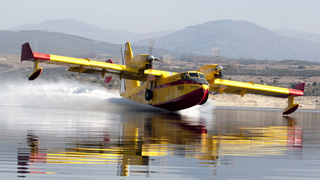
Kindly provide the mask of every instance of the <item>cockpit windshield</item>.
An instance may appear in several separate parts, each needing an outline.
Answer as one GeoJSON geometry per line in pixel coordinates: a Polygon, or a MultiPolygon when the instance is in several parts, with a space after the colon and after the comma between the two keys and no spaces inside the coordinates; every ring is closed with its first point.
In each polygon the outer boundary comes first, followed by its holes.
{"type": "Polygon", "coordinates": [[[205,79],[205,75],[201,73],[195,72],[187,72],[185,73],[181,73],[180,78],[181,76],[181,79],[196,78],[198,78],[205,79]]]}
{"type": "Polygon", "coordinates": [[[199,78],[198,73],[189,73],[190,77],[192,78],[193,77],[197,77],[198,79],[198,76],[199,78]]]}

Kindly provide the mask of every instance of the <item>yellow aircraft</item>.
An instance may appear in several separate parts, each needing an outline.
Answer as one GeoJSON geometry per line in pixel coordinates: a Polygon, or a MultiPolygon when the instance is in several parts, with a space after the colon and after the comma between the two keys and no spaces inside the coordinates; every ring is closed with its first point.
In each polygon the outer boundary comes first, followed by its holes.
{"type": "MultiPolygon", "coordinates": [[[[117,74],[121,80],[120,94],[121,96],[136,102],[145,104],[170,111],[177,111],[197,105],[203,105],[207,100],[209,95],[209,91],[214,91],[222,93],[227,93],[238,94],[243,96],[247,93],[284,98],[288,98],[288,107],[284,109],[283,114],[289,114],[293,112],[298,108],[299,104],[294,103],[294,96],[303,96],[305,83],[298,84],[292,89],[255,84],[252,82],[241,82],[222,79],[221,76],[222,66],[215,64],[206,65],[197,70],[180,73],[152,69],[152,62],[160,59],[148,54],[133,55],[130,43],[128,41],[125,46],[124,55],[122,59],[122,65],[118,64],[113,64],[111,60],[105,62],[95,61],[88,59],[84,59],[47,54],[32,52],[30,45],[26,43],[22,45],[21,57],[21,61],[30,61],[34,62],[34,70],[28,80],[33,80],[40,76],[43,68],[39,68],[39,63],[53,64],[69,67],[68,71],[91,74],[99,74],[104,78],[106,73],[117,74]]],[[[109,83],[112,77],[105,77],[105,83],[109,83]]]]}

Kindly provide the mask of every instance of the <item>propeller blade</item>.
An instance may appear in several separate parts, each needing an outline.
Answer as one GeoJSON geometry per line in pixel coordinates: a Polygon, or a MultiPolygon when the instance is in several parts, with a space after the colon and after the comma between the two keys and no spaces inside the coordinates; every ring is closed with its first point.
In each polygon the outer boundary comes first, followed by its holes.
{"type": "Polygon", "coordinates": [[[238,71],[239,70],[239,66],[238,61],[234,61],[230,62],[228,65],[223,65],[223,68],[227,70],[234,70],[238,71]]]}
{"type": "Polygon", "coordinates": [[[164,62],[170,64],[171,64],[171,55],[163,55],[162,58],[162,62],[164,62]]]}
{"type": "Polygon", "coordinates": [[[154,47],[154,40],[155,42],[154,38],[148,38],[149,46],[149,54],[152,55],[154,47]]]}
{"type": "Polygon", "coordinates": [[[121,64],[124,65],[125,65],[124,53],[123,48],[121,45],[121,53],[120,51],[121,57],[121,64]]]}

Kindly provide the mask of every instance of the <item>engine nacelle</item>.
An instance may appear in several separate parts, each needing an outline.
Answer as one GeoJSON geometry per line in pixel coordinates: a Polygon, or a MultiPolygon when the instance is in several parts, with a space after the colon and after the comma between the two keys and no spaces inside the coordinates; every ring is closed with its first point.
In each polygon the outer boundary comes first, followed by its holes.
{"type": "Polygon", "coordinates": [[[202,73],[206,76],[206,80],[210,83],[215,79],[217,78],[221,78],[222,74],[223,67],[219,65],[215,64],[211,64],[203,66],[202,67],[197,70],[197,71],[202,73]]]}
{"type": "Polygon", "coordinates": [[[136,69],[138,69],[138,71],[143,71],[147,69],[151,69],[152,67],[152,62],[154,59],[154,57],[146,54],[142,54],[140,55],[134,56],[132,59],[126,62],[126,66],[129,67],[136,69]]]}

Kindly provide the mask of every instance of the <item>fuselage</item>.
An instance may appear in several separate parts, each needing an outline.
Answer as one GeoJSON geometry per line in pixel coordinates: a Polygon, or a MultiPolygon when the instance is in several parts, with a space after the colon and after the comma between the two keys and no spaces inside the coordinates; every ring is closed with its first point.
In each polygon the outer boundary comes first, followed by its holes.
{"type": "Polygon", "coordinates": [[[125,92],[121,93],[121,96],[136,102],[146,104],[163,109],[171,111],[177,111],[191,107],[200,104],[200,105],[206,102],[208,97],[209,87],[204,75],[201,73],[194,71],[191,71],[183,73],[173,73],[169,72],[164,74],[159,78],[158,78],[144,82],[143,84],[137,87],[131,89],[127,89],[125,92]]]}

